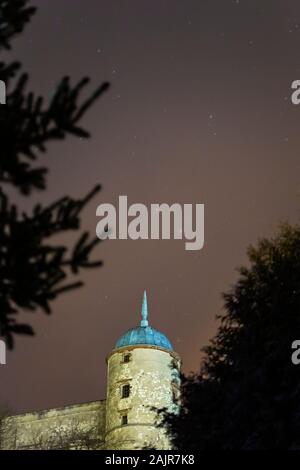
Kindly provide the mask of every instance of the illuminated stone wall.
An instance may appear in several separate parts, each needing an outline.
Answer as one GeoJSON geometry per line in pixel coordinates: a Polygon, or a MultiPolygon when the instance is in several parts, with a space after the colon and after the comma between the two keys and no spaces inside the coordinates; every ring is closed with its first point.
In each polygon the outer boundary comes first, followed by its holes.
{"type": "Polygon", "coordinates": [[[172,412],[176,412],[177,408],[174,404],[174,397],[178,396],[179,384],[178,370],[179,366],[179,357],[175,354],[156,347],[154,346],[135,346],[118,349],[111,354],[108,359],[108,376],[106,412],[106,449],[142,449],[146,447],[163,450],[171,447],[163,429],[157,427],[157,414],[153,407],[159,408],[166,408],[172,412]],[[130,385],[130,395],[126,398],[122,398],[122,388],[126,385],[130,385]],[[126,416],[127,424],[122,423],[122,416],[126,416]],[[129,355],[129,362],[124,362],[125,355],[129,355]]]}
{"type": "Polygon", "coordinates": [[[105,427],[105,400],[53,409],[32,413],[27,413],[6,418],[2,421],[1,438],[1,449],[53,449],[57,448],[64,449],[80,449],[103,448],[105,427]]]}

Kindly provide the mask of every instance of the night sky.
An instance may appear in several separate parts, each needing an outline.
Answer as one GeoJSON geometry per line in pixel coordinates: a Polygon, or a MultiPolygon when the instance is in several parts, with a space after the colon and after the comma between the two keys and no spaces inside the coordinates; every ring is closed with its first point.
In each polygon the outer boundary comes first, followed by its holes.
{"type": "Polygon", "coordinates": [[[117,204],[119,195],[128,195],[129,203],[205,203],[205,245],[202,251],[184,251],[184,241],[108,241],[101,243],[94,256],[104,260],[103,268],[84,273],[85,288],[61,296],[53,305],[53,315],[49,317],[41,313],[23,315],[22,319],[32,324],[36,331],[36,338],[17,338],[15,351],[8,354],[7,365],[1,367],[0,403],[5,403],[14,413],[106,398],[106,371],[105,358],[120,335],[139,322],[143,289],[148,289],[150,324],[166,333],[183,360],[185,373],[199,368],[201,351],[218,326],[215,316],[222,311],[222,292],[228,290],[237,277],[236,268],[246,262],[246,248],[260,237],[273,235],[280,220],[297,221],[300,207],[299,155],[300,141],[300,107],[291,105],[291,82],[300,78],[300,0],[151,0],[44,0],[34,2],[39,9],[25,33],[16,38],[10,58],[19,58],[30,75],[30,89],[50,97],[61,76],[70,75],[74,83],[87,74],[92,80],[91,90],[106,79],[112,83],[111,89],[94,105],[82,123],[93,133],[89,141],[69,138],[66,142],[51,144],[43,160],[50,168],[47,192],[36,194],[24,204],[28,208],[36,201],[49,202],[63,195],[82,196],[100,181],[104,188],[84,212],[83,227],[95,233],[97,221],[95,207],[104,202],[117,204]]]}

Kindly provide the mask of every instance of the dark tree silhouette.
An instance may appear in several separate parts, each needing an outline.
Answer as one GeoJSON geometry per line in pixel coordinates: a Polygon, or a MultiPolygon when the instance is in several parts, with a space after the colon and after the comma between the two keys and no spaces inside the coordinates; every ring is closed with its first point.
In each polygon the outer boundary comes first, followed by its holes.
{"type": "MultiPolygon", "coordinates": [[[[43,98],[27,91],[28,76],[21,71],[21,64],[16,62],[10,63],[0,62],[0,80],[5,82],[7,89],[6,104],[0,106],[0,305],[0,335],[6,339],[9,348],[14,348],[14,334],[33,334],[32,327],[17,321],[17,316],[20,311],[35,311],[40,307],[47,313],[51,312],[50,302],[64,291],[81,286],[81,282],[68,282],[69,273],[77,273],[83,268],[100,266],[101,262],[91,261],[90,256],[93,249],[99,240],[90,237],[87,232],[81,233],[78,241],[72,249],[49,242],[49,238],[53,235],[61,234],[67,231],[80,229],[80,219],[82,210],[89,201],[100,189],[99,184],[87,195],[79,200],[68,197],[64,197],[46,207],[37,204],[31,213],[25,213],[12,203],[10,187],[14,187],[22,196],[30,196],[35,190],[46,190],[47,168],[36,165],[37,160],[46,150],[46,145],[52,140],[63,139],[70,134],[83,138],[89,137],[89,133],[80,126],[81,118],[98,97],[109,87],[108,83],[104,83],[85,100],[81,100],[83,90],[89,82],[88,78],[83,79],[73,88],[67,76],[61,80],[50,103],[45,104],[43,98]]],[[[35,8],[30,6],[28,0],[0,0],[0,51],[10,49],[12,39],[19,34],[35,12],[35,8]]]]}
{"type": "Polygon", "coordinates": [[[238,281],[229,293],[225,294],[225,313],[219,317],[221,323],[216,335],[208,346],[204,350],[205,355],[199,375],[191,376],[184,380],[182,390],[182,408],[179,416],[167,416],[167,423],[176,447],[182,450],[198,451],[207,449],[300,449],[300,368],[291,363],[292,343],[300,337],[300,227],[283,224],[275,238],[261,240],[256,248],[250,247],[248,252],[249,260],[249,267],[240,269],[238,281]]]}

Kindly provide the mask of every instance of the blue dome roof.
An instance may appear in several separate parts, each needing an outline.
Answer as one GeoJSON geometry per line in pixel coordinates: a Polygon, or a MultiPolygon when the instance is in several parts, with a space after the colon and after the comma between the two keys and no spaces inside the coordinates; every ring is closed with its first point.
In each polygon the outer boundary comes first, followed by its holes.
{"type": "Polygon", "coordinates": [[[123,346],[139,345],[143,344],[156,346],[172,351],[173,349],[171,344],[167,337],[162,333],[155,329],[150,326],[142,327],[143,326],[128,330],[117,342],[115,347],[118,348],[125,347],[123,346]]]}
{"type": "Polygon", "coordinates": [[[173,349],[171,343],[165,335],[159,331],[148,325],[148,316],[147,299],[146,292],[144,292],[144,297],[143,301],[141,326],[128,330],[116,343],[115,348],[121,348],[126,346],[139,345],[148,345],[160,347],[172,351],[173,349]]]}

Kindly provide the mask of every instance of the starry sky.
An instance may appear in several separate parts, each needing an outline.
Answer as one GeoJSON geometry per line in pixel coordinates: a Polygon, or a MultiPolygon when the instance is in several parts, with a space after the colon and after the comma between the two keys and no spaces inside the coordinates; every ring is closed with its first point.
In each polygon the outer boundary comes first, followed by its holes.
{"type": "Polygon", "coordinates": [[[246,248],[260,237],[273,235],[280,220],[295,222],[299,219],[300,187],[300,107],[293,106],[290,99],[292,81],[300,78],[300,5],[298,0],[163,0],[106,0],[32,0],[39,10],[25,31],[15,42],[10,57],[19,59],[30,75],[30,88],[50,98],[61,76],[70,75],[74,83],[83,76],[90,76],[94,87],[107,79],[113,86],[91,109],[83,123],[93,134],[89,141],[71,138],[63,143],[52,143],[43,159],[50,169],[47,191],[24,203],[27,208],[36,201],[49,202],[63,195],[82,196],[99,181],[104,188],[84,212],[83,227],[96,233],[96,207],[103,202],[117,204],[119,195],[127,194],[129,203],[205,203],[205,245],[202,251],[185,251],[183,241],[120,240],[103,242],[94,254],[105,262],[103,268],[83,273],[85,287],[61,297],[53,304],[53,316],[24,314],[21,319],[31,323],[36,331],[36,338],[17,338],[15,351],[8,354],[7,365],[1,367],[0,401],[15,413],[105,398],[106,370],[105,358],[120,335],[139,322],[143,289],[148,289],[150,324],[166,333],[182,359],[185,373],[199,368],[202,349],[216,331],[218,323],[215,317],[222,311],[222,292],[227,291],[237,278],[236,268],[247,262],[246,248]]]}

